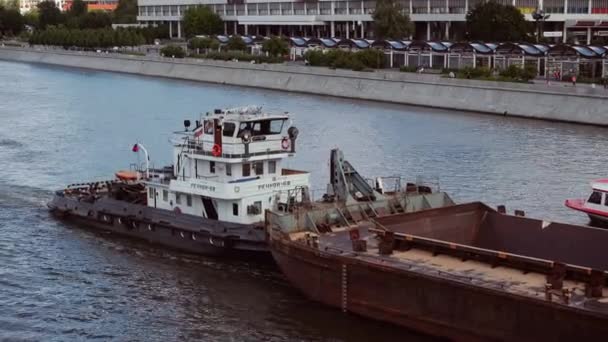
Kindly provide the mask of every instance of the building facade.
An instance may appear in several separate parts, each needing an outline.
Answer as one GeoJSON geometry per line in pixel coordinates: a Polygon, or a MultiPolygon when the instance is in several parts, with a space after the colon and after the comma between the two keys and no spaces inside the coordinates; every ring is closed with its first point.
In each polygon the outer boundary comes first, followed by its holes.
{"type": "MultiPolygon", "coordinates": [[[[317,1],[267,0],[138,0],[138,21],[143,24],[169,24],[172,37],[182,38],[184,32],[181,23],[182,14],[189,6],[206,5],[210,7],[224,19],[224,34],[259,35],[280,35],[318,37],[374,38],[371,14],[375,11],[376,0],[321,0],[317,1]]],[[[513,5],[519,9],[529,21],[534,21],[532,14],[538,7],[551,16],[542,23],[536,23],[543,27],[543,35],[553,41],[589,43],[597,39],[608,38],[608,0],[495,0],[500,3],[513,5]]],[[[457,40],[466,39],[465,18],[467,12],[483,0],[398,0],[415,25],[415,38],[428,40],[441,39],[457,40]]]]}

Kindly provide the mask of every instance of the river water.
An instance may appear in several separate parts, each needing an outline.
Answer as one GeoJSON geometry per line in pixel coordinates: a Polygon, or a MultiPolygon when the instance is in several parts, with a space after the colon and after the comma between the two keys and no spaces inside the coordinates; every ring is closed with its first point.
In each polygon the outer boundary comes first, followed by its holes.
{"type": "Polygon", "coordinates": [[[220,107],[261,104],[271,111],[290,111],[300,131],[298,156],[289,162],[290,167],[311,170],[315,188],[322,188],[327,181],[329,148],[342,147],[346,157],[363,175],[401,175],[439,183],[458,202],[481,200],[493,205],[506,204],[509,211],[523,208],[528,216],[585,224],[586,218],[563,207],[565,198],[587,196],[587,181],[606,175],[604,154],[608,141],[607,129],[303,95],[270,91],[4,62],[0,62],[0,162],[0,340],[85,340],[150,341],[191,340],[220,341],[425,341],[430,339],[393,326],[359,318],[309,302],[287,284],[272,265],[244,260],[222,260],[188,255],[129,240],[99,234],[51,219],[44,207],[54,190],[72,182],[107,179],[118,169],[138,161],[129,148],[136,142],[144,143],[157,167],[170,161],[169,132],[181,129],[183,119],[196,120],[201,112],[220,107]]]}

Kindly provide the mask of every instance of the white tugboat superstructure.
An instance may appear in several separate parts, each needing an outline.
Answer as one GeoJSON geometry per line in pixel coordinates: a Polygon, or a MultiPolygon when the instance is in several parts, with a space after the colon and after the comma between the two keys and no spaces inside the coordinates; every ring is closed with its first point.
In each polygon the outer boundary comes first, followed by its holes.
{"type": "Polygon", "coordinates": [[[274,115],[263,113],[260,107],[243,107],[224,110],[216,110],[203,116],[197,121],[193,130],[189,130],[189,122],[185,122],[185,131],[177,132],[173,141],[173,166],[171,175],[164,173],[154,173],[145,183],[148,190],[148,206],[203,217],[209,219],[244,224],[262,223],[264,210],[274,208],[290,200],[285,196],[291,188],[309,188],[309,173],[285,168],[284,159],[295,155],[295,143],[298,133],[296,128],[290,125],[289,114],[274,115]]]}

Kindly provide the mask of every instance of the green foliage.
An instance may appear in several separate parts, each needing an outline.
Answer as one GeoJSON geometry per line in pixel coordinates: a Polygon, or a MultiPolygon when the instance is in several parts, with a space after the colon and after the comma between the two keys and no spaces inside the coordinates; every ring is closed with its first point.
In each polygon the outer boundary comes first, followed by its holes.
{"type": "Polygon", "coordinates": [[[20,13],[18,9],[10,8],[6,8],[0,7],[0,35],[10,35],[8,36],[18,35],[22,31],[24,27],[25,21],[23,17],[20,13]]]}
{"type": "Polygon", "coordinates": [[[121,24],[136,23],[137,9],[137,0],[119,0],[116,8],[113,14],[114,18],[113,22],[121,24]]]}
{"type": "Polygon", "coordinates": [[[159,25],[157,26],[153,26],[142,28],[136,28],[132,30],[139,33],[143,35],[145,39],[146,44],[153,44],[155,39],[169,39],[169,25],[159,25]]]}
{"type": "Polygon", "coordinates": [[[403,13],[404,11],[400,3],[395,0],[378,0],[373,14],[372,15],[374,31],[377,39],[386,39],[390,38],[397,39],[405,38],[412,35],[414,31],[414,27],[408,15],[403,13]]]}
{"type": "Polygon", "coordinates": [[[404,66],[406,65],[400,67],[400,69],[401,72],[415,72],[417,71],[417,67],[415,66],[404,66]]]}
{"type": "Polygon", "coordinates": [[[242,36],[234,35],[229,38],[229,39],[226,45],[226,50],[231,51],[245,51],[247,48],[247,46],[241,37],[242,36]]]}
{"type": "Polygon", "coordinates": [[[37,6],[39,13],[39,24],[38,28],[45,30],[49,26],[53,25],[53,26],[61,24],[65,22],[65,16],[61,13],[60,9],[56,7],[55,2],[51,0],[47,0],[40,2],[37,6]]]}
{"type": "Polygon", "coordinates": [[[531,39],[530,33],[533,31],[533,25],[525,20],[524,16],[518,9],[511,5],[503,5],[492,0],[486,3],[480,2],[466,15],[466,25],[469,36],[469,39],[493,42],[522,41],[531,39]]]}
{"type": "Polygon", "coordinates": [[[511,65],[504,70],[500,72],[500,76],[504,78],[515,80],[528,81],[535,78],[537,74],[537,70],[533,65],[528,65],[523,68],[518,65],[511,65]]]}
{"type": "Polygon", "coordinates": [[[12,9],[19,10],[19,0],[0,0],[0,7],[2,7],[6,9],[12,9]]]}
{"type": "Polygon", "coordinates": [[[289,51],[288,45],[286,41],[280,37],[272,36],[271,38],[263,42],[262,51],[266,52],[272,56],[282,56],[288,53],[289,51]]]}
{"type": "Polygon", "coordinates": [[[240,51],[222,51],[218,52],[210,52],[206,54],[200,55],[194,55],[191,57],[199,58],[228,61],[237,60],[243,62],[249,62],[254,61],[258,64],[265,63],[282,63],[283,61],[281,58],[269,56],[259,55],[254,55],[250,54],[240,51]]]}
{"type": "Polygon", "coordinates": [[[39,27],[39,11],[35,8],[29,11],[23,15],[24,20],[25,24],[31,26],[32,28],[36,28],[39,27]]]}
{"type": "Polygon", "coordinates": [[[98,29],[73,29],[50,27],[47,29],[34,32],[29,39],[30,45],[51,45],[67,47],[94,48],[105,48],[117,46],[134,46],[143,44],[145,41],[143,35],[135,30],[125,29],[120,29],[114,30],[110,28],[98,29]]]}
{"type": "Polygon", "coordinates": [[[491,77],[492,77],[492,72],[489,68],[483,67],[474,68],[472,67],[466,67],[464,68],[459,70],[458,73],[459,78],[476,79],[487,79],[491,77]]]}
{"type": "Polygon", "coordinates": [[[87,4],[82,0],[74,0],[70,8],[67,12],[67,15],[71,17],[78,17],[83,15],[88,12],[87,11],[87,4]]]}
{"type": "Polygon", "coordinates": [[[180,46],[174,45],[170,45],[163,47],[160,51],[161,55],[165,57],[184,58],[185,56],[185,52],[180,46]]]}
{"type": "Polygon", "coordinates": [[[380,50],[372,48],[355,52],[345,51],[337,49],[325,51],[319,50],[310,50],[306,52],[304,56],[305,58],[311,66],[323,66],[335,68],[358,70],[384,68],[385,61],[383,52],[380,50]]]}
{"type": "Polygon", "coordinates": [[[106,12],[98,11],[93,11],[85,14],[80,18],[80,23],[79,28],[84,29],[95,29],[100,28],[111,27],[112,23],[112,19],[110,14],[106,12]]]}
{"type": "Polygon", "coordinates": [[[183,20],[184,30],[187,37],[192,37],[196,35],[210,35],[219,34],[223,28],[223,22],[220,16],[207,6],[197,6],[195,7],[191,7],[186,10],[183,16],[183,20]]]}
{"type": "Polygon", "coordinates": [[[189,40],[188,45],[189,49],[197,50],[198,53],[202,50],[215,50],[219,49],[219,45],[220,45],[218,41],[209,37],[196,37],[189,40]]]}

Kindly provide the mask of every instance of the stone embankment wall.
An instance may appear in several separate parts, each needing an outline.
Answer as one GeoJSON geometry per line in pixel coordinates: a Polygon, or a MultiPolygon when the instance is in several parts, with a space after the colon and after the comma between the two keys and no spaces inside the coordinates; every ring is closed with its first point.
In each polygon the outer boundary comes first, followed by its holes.
{"type": "Polygon", "coordinates": [[[256,65],[244,63],[186,59],[182,60],[110,54],[69,52],[58,50],[42,50],[8,47],[0,47],[0,59],[15,61],[83,68],[106,71],[252,87],[358,99],[505,115],[608,126],[608,92],[585,85],[576,88],[546,87],[542,85],[450,79],[435,76],[393,72],[360,72],[288,65],[256,65]]]}

